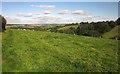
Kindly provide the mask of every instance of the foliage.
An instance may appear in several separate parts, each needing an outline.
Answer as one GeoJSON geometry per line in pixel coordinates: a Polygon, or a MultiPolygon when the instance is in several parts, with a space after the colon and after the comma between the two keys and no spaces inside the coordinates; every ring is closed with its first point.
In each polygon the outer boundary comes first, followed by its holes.
{"type": "Polygon", "coordinates": [[[92,36],[100,36],[104,33],[110,30],[111,28],[108,24],[107,22],[96,22],[98,23],[92,22],[90,23],[86,22],[82,22],[77,29],[77,31],[76,31],[78,35],[92,36]]]}
{"type": "Polygon", "coordinates": [[[108,21],[108,25],[112,28],[115,28],[113,27],[117,26],[117,22],[113,21],[108,21]]]}
{"type": "Polygon", "coordinates": [[[63,26],[57,30],[64,30],[72,28],[76,29],[78,26],[79,25],[66,25],[68,26],[63,26]]]}
{"type": "Polygon", "coordinates": [[[7,29],[5,27],[6,23],[6,19],[2,16],[0,14],[0,31],[3,31],[7,29]]]}
{"type": "Polygon", "coordinates": [[[51,28],[51,30],[49,31],[56,32],[69,34],[73,34],[86,36],[101,37],[102,37],[103,34],[111,30],[113,30],[111,29],[117,26],[117,21],[102,21],[100,22],[94,22],[88,23],[90,22],[85,22],[77,23],[67,24],[63,26],[58,26],[51,28]]]}
{"type": "Polygon", "coordinates": [[[119,17],[116,22],[117,22],[117,25],[120,25],[120,17],[119,17]]]}

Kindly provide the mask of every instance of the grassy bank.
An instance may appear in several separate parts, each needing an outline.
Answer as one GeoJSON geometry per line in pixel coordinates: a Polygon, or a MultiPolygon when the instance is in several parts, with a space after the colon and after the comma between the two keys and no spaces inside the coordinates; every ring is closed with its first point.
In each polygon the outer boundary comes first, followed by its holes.
{"type": "Polygon", "coordinates": [[[118,50],[117,47],[118,41],[116,40],[105,39],[92,37],[79,36],[75,35],[64,34],[48,32],[41,31],[32,31],[12,30],[8,30],[3,33],[3,53],[2,51],[3,58],[2,63],[3,61],[3,72],[57,72],[76,72],[97,71],[117,71],[118,69],[118,62],[117,58],[118,54],[117,55],[118,50]]]}

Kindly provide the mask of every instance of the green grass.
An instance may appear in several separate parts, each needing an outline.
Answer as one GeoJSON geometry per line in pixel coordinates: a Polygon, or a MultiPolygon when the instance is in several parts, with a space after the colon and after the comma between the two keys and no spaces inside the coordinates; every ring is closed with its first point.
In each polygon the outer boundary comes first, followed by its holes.
{"type": "Polygon", "coordinates": [[[118,56],[117,51],[118,53],[117,44],[117,40],[104,39],[92,37],[79,36],[75,35],[64,34],[56,33],[41,31],[29,31],[11,30],[7,30],[7,31],[3,33],[3,54],[2,52],[3,58],[3,72],[87,72],[91,71],[93,72],[106,71],[114,72],[118,71],[118,63],[117,58],[118,56]]]}
{"type": "Polygon", "coordinates": [[[0,50],[2,47],[2,32],[0,32],[0,50]]]}
{"type": "Polygon", "coordinates": [[[71,27],[75,28],[75,29],[79,26],[77,25],[69,25],[71,26],[67,26],[57,29],[60,30],[65,30],[70,28],[71,27]]]}
{"type": "Polygon", "coordinates": [[[2,32],[0,32],[0,73],[2,73],[2,32]]]}
{"type": "Polygon", "coordinates": [[[120,26],[117,26],[115,27],[110,31],[103,34],[103,37],[106,38],[114,38],[114,37],[119,35],[118,31],[119,33],[120,31],[120,26]]]}

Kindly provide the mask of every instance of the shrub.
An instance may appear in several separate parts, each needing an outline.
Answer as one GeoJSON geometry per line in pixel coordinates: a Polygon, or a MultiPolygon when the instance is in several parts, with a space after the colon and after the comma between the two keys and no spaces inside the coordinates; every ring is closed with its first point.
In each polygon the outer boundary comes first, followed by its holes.
{"type": "Polygon", "coordinates": [[[2,16],[0,14],[0,31],[3,31],[7,29],[5,27],[6,23],[6,19],[2,16]]]}
{"type": "Polygon", "coordinates": [[[118,18],[116,22],[118,26],[119,24],[120,26],[120,18],[118,18]]]}

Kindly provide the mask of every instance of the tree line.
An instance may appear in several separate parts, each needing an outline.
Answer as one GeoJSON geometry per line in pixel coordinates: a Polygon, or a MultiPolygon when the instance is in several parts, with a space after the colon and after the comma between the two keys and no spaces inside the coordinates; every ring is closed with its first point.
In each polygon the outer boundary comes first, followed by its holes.
{"type": "Polygon", "coordinates": [[[110,31],[111,30],[115,27],[119,25],[120,25],[120,18],[119,18],[115,21],[106,21],[96,22],[92,22],[88,23],[90,22],[85,22],[77,23],[67,24],[63,26],[57,26],[51,29],[52,32],[56,32],[69,34],[73,34],[86,36],[101,37],[102,37],[102,35],[106,32],[110,31]],[[73,25],[78,25],[78,27],[77,28],[71,27],[68,29],[62,30],[58,30],[59,28],[67,26],[72,26],[73,25]]]}
{"type": "Polygon", "coordinates": [[[101,22],[90,22],[92,23],[85,22],[81,22],[77,29],[76,30],[76,34],[79,35],[92,36],[96,37],[100,36],[104,33],[109,31],[116,26],[120,24],[116,24],[118,23],[114,21],[103,21],[101,22]]]}

